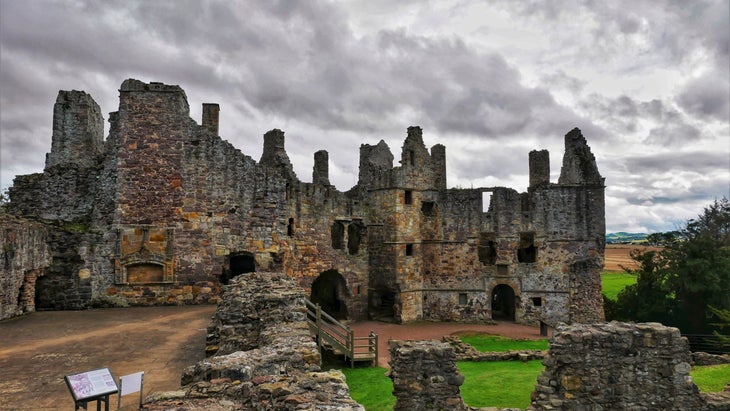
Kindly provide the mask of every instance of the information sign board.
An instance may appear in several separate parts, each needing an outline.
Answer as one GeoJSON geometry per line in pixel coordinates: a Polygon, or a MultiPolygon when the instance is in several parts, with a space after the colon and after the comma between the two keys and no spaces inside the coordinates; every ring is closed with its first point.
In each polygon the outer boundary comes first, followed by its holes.
{"type": "Polygon", "coordinates": [[[71,375],[66,375],[65,379],[75,401],[84,401],[116,393],[118,388],[116,383],[108,368],[102,368],[71,375]]]}

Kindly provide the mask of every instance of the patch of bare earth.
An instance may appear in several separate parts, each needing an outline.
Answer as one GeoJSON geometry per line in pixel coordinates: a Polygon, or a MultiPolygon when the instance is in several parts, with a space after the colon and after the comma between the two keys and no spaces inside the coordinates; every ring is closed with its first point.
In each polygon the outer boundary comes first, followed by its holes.
{"type": "Polygon", "coordinates": [[[661,247],[657,247],[641,245],[627,244],[606,244],[605,254],[604,269],[606,271],[615,271],[622,272],[624,271],[623,267],[634,269],[638,268],[637,264],[631,257],[631,253],[633,250],[646,251],[652,250],[657,251],[661,250],[661,247]]]}
{"type": "MultiPolygon", "coordinates": [[[[65,375],[108,366],[115,377],[139,371],[145,371],[144,393],[178,389],[182,370],[203,358],[206,330],[215,306],[189,306],[185,307],[163,307],[85,310],[79,311],[38,312],[0,322],[0,410],[72,410],[74,403],[64,380],[65,375]]],[[[135,393],[123,397],[123,409],[134,410],[139,398],[135,393]]],[[[117,396],[111,398],[110,409],[116,409],[117,396]]],[[[88,409],[94,409],[95,403],[91,402],[88,409]]]]}

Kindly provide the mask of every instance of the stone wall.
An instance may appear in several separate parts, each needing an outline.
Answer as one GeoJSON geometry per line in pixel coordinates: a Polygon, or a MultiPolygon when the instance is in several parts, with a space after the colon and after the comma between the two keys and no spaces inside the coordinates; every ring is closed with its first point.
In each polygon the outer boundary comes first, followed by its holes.
{"type": "Polygon", "coordinates": [[[38,278],[43,276],[46,270],[51,263],[51,253],[47,245],[49,232],[47,228],[40,224],[17,218],[0,211],[0,320],[29,312],[35,311],[35,287],[38,278]]]}
{"type": "Polygon", "coordinates": [[[329,410],[365,410],[351,398],[343,374],[339,371],[321,371],[318,347],[310,335],[306,319],[305,293],[289,277],[278,273],[260,272],[253,275],[235,277],[227,287],[209,328],[208,347],[205,351],[213,356],[186,369],[181,378],[182,387],[179,391],[152,394],[145,401],[145,410],[166,410],[172,407],[178,411],[204,409],[237,410],[285,410],[306,409],[329,410]]]}
{"type": "Polygon", "coordinates": [[[311,183],[299,181],[285,149],[285,132],[276,128],[262,135],[263,153],[258,163],[217,135],[219,105],[204,104],[202,126],[190,118],[186,94],[180,86],[126,79],[121,85],[118,111],[109,114],[109,135],[104,143],[99,107],[86,92],[60,91],[54,111],[53,141],[45,172],[16,178],[10,193],[9,212],[57,227],[72,227],[48,244],[57,257],[43,287],[47,308],[82,308],[89,305],[130,304],[196,304],[216,301],[221,285],[242,272],[275,270],[293,277],[309,296],[331,294],[329,305],[351,319],[377,318],[397,322],[421,320],[483,322],[501,317],[525,324],[602,321],[600,282],[605,232],[603,182],[587,142],[577,128],[566,134],[563,166],[558,184],[549,182],[549,154],[546,150],[529,153],[530,186],[525,194],[506,187],[446,189],[446,148],[439,144],[427,149],[420,126],[408,127],[400,153],[395,156],[384,142],[360,147],[359,184],[344,193],[330,184],[327,151],[316,151],[311,183]],[[492,196],[488,208],[484,195],[492,196]]]}
{"type": "Polygon", "coordinates": [[[607,324],[560,326],[555,329],[548,355],[544,363],[546,368],[538,380],[530,409],[539,410],[578,409],[625,409],[730,410],[730,398],[700,394],[690,375],[691,357],[687,340],[681,336],[678,329],[655,323],[632,324],[612,322],[607,324]]]}
{"type": "Polygon", "coordinates": [[[462,398],[459,387],[463,384],[464,378],[458,371],[455,361],[456,357],[454,350],[448,343],[433,341],[400,341],[394,340],[389,342],[391,358],[389,375],[393,383],[393,394],[396,398],[395,410],[409,411],[414,410],[467,410],[462,398]]]}

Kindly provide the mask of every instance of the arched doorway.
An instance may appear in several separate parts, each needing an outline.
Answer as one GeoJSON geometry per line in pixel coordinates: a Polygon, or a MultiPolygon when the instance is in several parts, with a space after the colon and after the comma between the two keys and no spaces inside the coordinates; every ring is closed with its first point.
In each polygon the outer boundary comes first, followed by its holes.
{"type": "Polygon", "coordinates": [[[493,288],[491,297],[492,305],[492,319],[497,320],[502,320],[515,321],[515,294],[513,289],[509,285],[501,284],[493,288]]]}
{"type": "Polygon", "coordinates": [[[243,252],[241,253],[231,253],[226,259],[221,277],[221,283],[225,285],[229,283],[230,279],[241,274],[255,272],[256,270],[255,259],[252,253],[243,252]]]}
{"type": "Polygon", "coordinates": [[[317,304],[328,314],[338,320],[347,319],[348,314],[346,300],[348,293],[345,278],[336,270],[329,270],[321,273],[312,284],[311,288],[310,301],[315,304],[317,304]]]}

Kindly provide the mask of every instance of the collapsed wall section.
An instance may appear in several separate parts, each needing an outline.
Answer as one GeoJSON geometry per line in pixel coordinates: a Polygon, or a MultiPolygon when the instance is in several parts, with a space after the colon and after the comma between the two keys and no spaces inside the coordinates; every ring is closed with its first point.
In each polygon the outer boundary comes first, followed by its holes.
{"type": "Polygon", "coordinates": [[[305,294],[292,279],[279,273],[259,272],[255,276],[234,278],[226,288],[209,329],[208,352],[215,355],[186,369],[181,378],[181,389],[177,391],[151,394],[145,401],[145,410],[165,410],[173,407],[177,410],[219,409],[232,410],[283,410],[306,409],[363,411],[363,407],[351,398],[343,374],[337,370],[321,371],[318,347],[311,337],[306,320],[305,294]]]}

